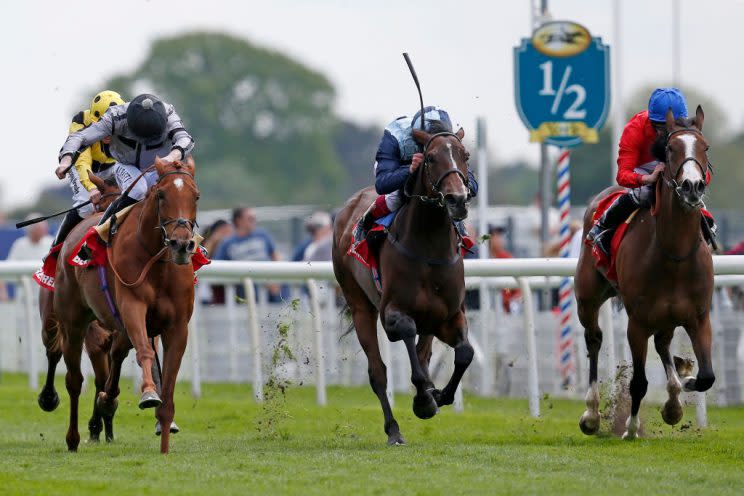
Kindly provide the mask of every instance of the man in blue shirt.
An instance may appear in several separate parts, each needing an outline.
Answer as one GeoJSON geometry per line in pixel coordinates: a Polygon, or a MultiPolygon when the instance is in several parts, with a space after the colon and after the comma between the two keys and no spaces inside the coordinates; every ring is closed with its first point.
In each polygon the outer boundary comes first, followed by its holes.
{"type": "MultiPolygon", "coordinates": [[[[221,242],[213,259],[220,260],[247,261],[262,261],[279,260],[280,258],[271,235],[264,229],[257,227],[257,222],[255,210],[248,207],[236,207],[232,213],[232,221],[234,225],[234,234],[221,242]]],[[[280,299],[280,287],[275,284],[267,284],[266,286],[269,292],[271,302],[280,299]]],[[[242,287],[238,292],[242,296],[242,287]]]]}

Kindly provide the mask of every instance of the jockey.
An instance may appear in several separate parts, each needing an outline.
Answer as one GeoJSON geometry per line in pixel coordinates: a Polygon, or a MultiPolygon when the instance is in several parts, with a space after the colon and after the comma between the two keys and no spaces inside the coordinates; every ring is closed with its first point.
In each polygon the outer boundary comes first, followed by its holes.
{"type": "MultiPolygon", "coordinates": [[[[95,206],[101,198],[101,193],[88,177],[91,171],[99,177],[104,180],[111,176],[113,171],[114,160],[108,153],[108,144],[105,140],[95,142],[81,152],[74,162],[74,166],[69,172],[68,178],[73,195],[73,207],[91,200],[92,204],[88,204],[66,214],[61,223],[52,245],[54,247],[63,242],[67,235],[76,225],[95,211],[95,206]]],[[[69,134],[82,130],[99,121],[109,107],[124,104],[123,99],[117,92],[106,90],[95,95],[89,109],[78,112],[73,118],[69,128],[69,134]]]]}
{"type": "Polygon", "coordinates": [[[194,146],[194,141],[185,128],[173,106],[150,94],[141,94],[128,103],[113,106],[95,123],[70,135],[63,146],[59,156],[59,167],[55,170],[58,177],[73,163],[77,160],[81,152],[94,143],[110,138],[109,151],[116,162],[112,168],[118,186],[122,190],[122,195],[109,206],[98,225],[102,224],[116,212],[143,199],[148,190],[157,180],[157,172],[151,171],[132,186],[141,173],[153,164],[156,156],[160,156],[167,162],[182,160],[190,154],[194,146]],[[132,187],[127,194],[123,194],[130,186],[132,187]]]}
{"type": "MultiPolygon", "coordinates": [[[[675,119],[687,118],[687,107],[684,95],[678,88],[657,88],[651,95],[647,110],[638,113],[632,117],[625,127],[620,140],[617,162],[618,166],[617,181],[619,185],[630,189],[626,193],[618,197],[597,221],[587,235],[587,240],[598,246],[604,253],[609,255],[611,242],[615,229],[631,215],[633,211],[639,208],[649,208],[652,204],[655,191],[654,185],[666,166],[660,159],[659,153],[654,153],[659,142],[666,139],[666,112],[671,108],[675,119]]],[[[704,214],[702,222],[707,222],[711,235],[715,235],[716,227],[712,218],[704,214]]],[[[710,183],[710,174],[706,173],[706,183],[710,183]]],[[[702,229],[708,242],[707,229],[702,229]]]]}
{"type": "MultiPolygon", "coordinates": [[[[413,140],[412,129],[421,129],[421,110],[411,118],[401,117],[393,121],[386,127],[377,151],[374,168],[376,178],[375,183],[376,191],[380,195],[365,212],[358,222],[353,238],[358,241],[364,239],[377,220],[399,209],[404,201],[403,187],[410,176],[425,160],[420,146],[413,140]]],[[[453,132],[449,115],[445,110],[432,106],[424,108],[424,128],[427,133],[453,132]]],[[[472,198],[477,194],[478,185],[473,173],[468,170],[468,178],[472,198]]],[[[464,232],[461,223],[457,223],[460,234],[464,232]]]]}

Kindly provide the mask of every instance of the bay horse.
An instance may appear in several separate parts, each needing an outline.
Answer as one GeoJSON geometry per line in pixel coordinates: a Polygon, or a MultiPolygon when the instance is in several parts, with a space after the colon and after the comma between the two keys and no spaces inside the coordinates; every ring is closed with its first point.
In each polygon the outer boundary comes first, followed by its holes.
{"type": "Polygon", "coordinates": [[[391,409],[386,393],[387,383],[386,368],[379,351],[376,321],[379,316],[388,339],[404,342],[412,368],[411,380],[417,391],[412,403],[415,415],[425,420],[437,414],[439,406],[453,404],[456,388],[473,357],[473,349],[468,340],[468,327],[464,309],[465,283],[460,237],[452,221],[466,218],[470,194],[467,177],[468,154],[461,141],[465,131],[430,134],[418,129],[413,131],[414,140],[424,148],[424,162],[409,179],[406,188],[408,199],[397,215],[379,252],[382,281],[381,293],[377,290],[369,270],[346,253],[351,243],[354,222],[377,196],[373,188],[364,189],[353,196],[337,215],[334,225],[333,262],[335,275],[349,306],[358,339],[367,357],[370,383],[382,406],[385,432],[390,446],[405,443],[391,409]],[[455,349],[454,371],[447,385],[440,391],[434,387],[428,372],[433,335],[455,349]]]}
{"type": "MultiPolygon", "coordinates": [[[[42,327],[41,331],[42,339],[45,348],[48,365],[45,383],[38,397],[38,403],[42,410],[50,412],[56,409],[59,404],[59,396],[54,385],[56,368],[62,356],[61,345],[61,336],[53,309],[53,299],[54,293],[48,289],[41,287],[39,294],[39,310],[42,327]]],[[[91,323],[85,338],[85,347],[91,359],[95,375],[96,392],[101,391],[108,374],[108,365],[106,353],[100,353],[109,343],[109,331],[101,327],[99,323],[95,321],[91,323]]],[[[88,177],[102,193],[100,202],[95,206],[96,212],[90,217],[96,221],[100,218],[101,214],[114,200],[121,193],[114,179],[103,180],[91,172],[88,177]]],[[[113,439],[113,431],[110,419],[104,419],[94,406],[93,414],[89,422],[90,441],[98,441],[105,422],[107,440],[113,439]]]]}
{"type": "MultiPolygon", "coordinates": [[[[187,341],[187,324],[192,314],[194,301],[194,271],[190,259],[195,248],[194,231],[199,192],[194,179],[195,167],[191,157],[187,161],[169,163],[156,159],[153,168],[159,177],[143,200],[133,206],[128,216],[119,225],[107,248],[108,258],[105,271],[105,281],[110,288],[114,307],[120,315],[116,316],[101,289],[96,267],[76,267],[65,263],[57,274],[54,308],[62,335],[62,350],[67,368],[66,384],[70,398],[70,421],[66,439],[69,450],[76,451],[80,440],[78,429],[78,401],[83,378],[80,372],[80,357],[88,323],[97,318],[104,327],[114,330],[109,374],[103,389],[97,396],[96,407],[105,416],[112,416],[118,406],[119,382],[122,363],[131,348],[135,349],[137,362],[142,370],[140,409],[157,407],[157,417],[162,429],[160,449],[162,453],[168,453],[170,428],[175,412],[173,397],[175,382],[187,341]],[[162,398],[157,392],[152,371],[155,355],[147,337],[161,336],[164,348],[162,398]]],[[[73,230],[64,244],[60,256],[66,261],[87,230],[94,222],[86,221],[73,230]]]]}
{"type": "MultiPolygon", "coordinates": [[[[663,421],[672,426],[681,420],[683,412],[679,396],[681,390],[702,392],[708,390],[715,381],[711,358],[711,330],[710,315],[713,286],[713,269],[711,252],[701,235],[701,209],[710,165],[707,155],[708,145],[702,133],[704,113],[699,105],[694,118],[675,120],[670,109],[666,115],[665,168],[656,186],[655,204],[652,210],[640,209],[632,219],[616,256],[617,285],[613,286],[595,267],[590,247],[583,244],[575,275],[575,287],[579,318],[584,328],[590,366],[586,408],[578,424],[585,434],[595,434],[599,428],[598,354],[602,343],[602,332],[598,324],[598,312],[602,303],[612,296],[619,295],[628,314],[627,336],[632,355],[633,373],[629,386],[632,403],[623,439],[637,438],[640,421],[638,413],[641,401],[647,390],[645,367],[648,339],[653,335],[655,346],[666,372],[668,399],[661,411],[663,421]],[[684,360],[671,355],[669,347],[677,326],[683,326],[690,338],[699,369],[696,377],[691,376],[684,360]]],[[[599,194],[588,208],[584,218],[584,236],[589,231],[599,200],[618,188],[612,187],[599,194]]]]}

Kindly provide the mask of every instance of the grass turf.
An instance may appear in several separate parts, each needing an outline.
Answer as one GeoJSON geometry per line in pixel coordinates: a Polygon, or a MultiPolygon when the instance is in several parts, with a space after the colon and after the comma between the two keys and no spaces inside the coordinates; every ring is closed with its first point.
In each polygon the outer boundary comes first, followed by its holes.
{"type": "MultiPolygon", "coordinates": [[[[0,379],[0,494],[84,494],[113,489],[123,494],[449,494],[666,494],[681,491],[721,494],[738,493],[744,485],[744,408],[709,409],[710,428],[700,431],[688,425],[695,412],[687,408],[681,427],[663,426],[656,406],[647,406],[642,412],[648,438],[626,443],[605,432],[593,438],[581,434],[576,423],[584,408],[581,402],[543,399],[541,419],[528,417],[526,400],[466,398],[466,412],[457,415],[447,406],[434,419],[423,421],[416,419],[410,409],[411,396],[396,395],[395,415],[409,444],[403,447],[386,447],[378,401],[369,388],[330,388],[328,407],[316,407],[312,388],[292,388],[262,407],[253,402],[248,385],[204,385],[201,400],[190,398],[187,383],[177,387],[176,418],[183,432],[171,437],[171,455],[158,454],[159,439],[155,437],[153,411],[139,411],[130,384],[124,384],[115,423],[116,442],[95,444],[82,442],[78,453],[68,453],[64,442],[69,404],[62,377],[56,378],[62,402],[53,414],[42,412],[22,375],[3,375],[0,379]]],[[[82,399],[81,427],[86,428],[93,397],[89,389],[82,399]]]]}

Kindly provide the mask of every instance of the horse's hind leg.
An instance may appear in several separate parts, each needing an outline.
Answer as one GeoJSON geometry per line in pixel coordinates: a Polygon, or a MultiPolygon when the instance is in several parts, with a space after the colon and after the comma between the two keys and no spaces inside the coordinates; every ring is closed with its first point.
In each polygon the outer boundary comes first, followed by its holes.
{"type": "Polygon", "coordinates": [[[368,361],[368,374],[371,387],[378,398],[384,415],[384,430],[388,437],[387,445],[404,445],[405,441],[400,431],[399,426],[393,415],[387,394],[387,368],[381,356],[379,347],[376,324],[378,313],[372,306],[364,302],[356,304],[352,307],[352,316],[358,339],[368,361]]]}
{"type": "Polygon", "coordinates": [[[638,432],[640,425],[640,420],[638,415],[641,402],[647,391],[648,382],[645,375],[645,366],[648,341],[649,336],[646,330],[636,323],[632,316],[629,320],[627,334],[632,356],[633,368],[633,375],[629,385],[631,400],[631,412],[626,423],[626,430],[622,437],[627,440],[633,440],[638,436],[638,432]]]}
{"type": "Polygon", "coordinates": [[[683,415],[682,405],[679,399],[679,395],[682,389],[682,385],[673,361],[669,348],[674,333],[674,329],[657,332],[654,336],[654,344],[665,370],[667,379],[667,390],[669,397],[661,411],[661,415],[664,422],[670,425],[675,425],[680,421],[683,415]]]}
{"type": "Polygon", "coordinates": [[[40,310],[42,325],[42,341],[45,347],[48,364],[48,368],[45,383],[38,397],[38,403],[42,410],[50,412],[56,409],[59,404],[60,399],[54,385],[55,374],[58,363],[62,357],[60,338],[60,331],[57,323],[53,316],[53,293],[47,290],[42,289],[40,292],[40,310]]]}
{"type": "MultiPolygon", "coordinates": [[[[95,376],[96,395],[94,396],[93,407],[93,412],[88,424],[91,442],[98,442],[100,439],[100,434],[104,427],[104,417],[101,411],[98,407],[98,396],[104,390],[106,381],[109,374],[109,362],[108,353],[111,346],[111,340],[110,333],[99,325],[97,321],[93,321],[90,325],[86,334],[85,341],[85,347],[94,370],[95,376]]],[[[110,428],[107,425],[106,432],[106,438],[108,442],[113,438],[113,434],[109,435],[110,428]]]]}
{"type": "Polygon", "coordinates": [[[110,346],[109,359],[110,366],[107,378],[102,392],[98,393],[96,400],[96,407],[101,414],[103,419],[107,442],[113,441],[114,437],[113,426],[113,418],[118,406],[118,395],[120,394],[119,383],[122,365],[124,360],[132,346],[127,334],[120,331],[115,331],[111,337],[112,341],[110,346]]]}
{"type": "Polygon", "coordinates": [[[582,432],[588,435],[596,434],[600,426],[600,420],[599,407],[600,397],[598,383],[598,357],[602,342],[602,333],[598,321],[599,309],[608,296],[597,298],[597,294],[603,294],[607,289],[602,287],[599,293],[595,292],[596,284],[590,291],[577,282],[576,291],[579,320],[584,328],[584,334],[589,362],[589,387],[585,399],[587,407],[580,419],[579,425],[582,432]]]}

